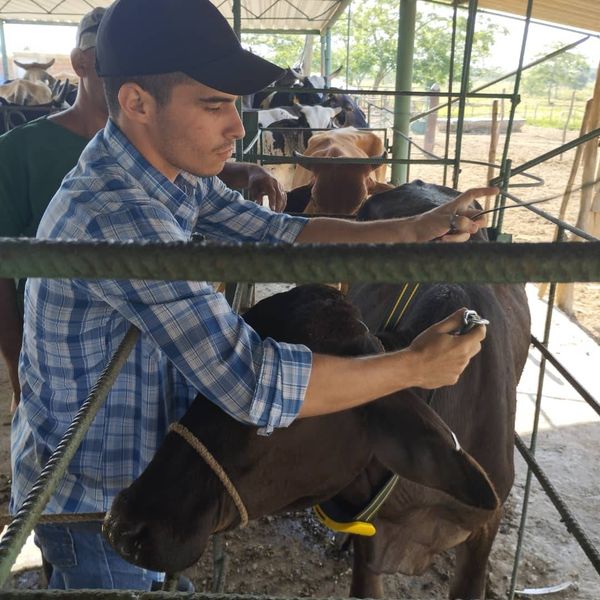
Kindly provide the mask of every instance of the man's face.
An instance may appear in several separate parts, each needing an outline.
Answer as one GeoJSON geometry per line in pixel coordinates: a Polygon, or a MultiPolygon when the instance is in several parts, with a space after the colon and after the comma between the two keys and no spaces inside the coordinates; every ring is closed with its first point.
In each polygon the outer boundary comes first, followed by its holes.
{"type": "Polygon", "coordinates": [[[236,96],[223,93],[191,80],[177,85],[172,89],[170,99],[166,105],[156,107],[155,117],[148,128],[153,149],[164,163],[163,171],[168,177],[182,170],[187,171],[197,176],[210,176],[218,174],[223,168],[225,161],[232,156],[235,146],[235,140],[243,137],[244,129],[235,105],[236,96]]]}
{"type": "Polygon", "coordinates": [[[102,81],[100,77],[97,74],[95,66],[95,48],[93,47],[83,51],[83,53],[86,63],[86,72],[85,76],[89,99],[93,104],[97,111],[108,114],[108,112],[102,81]]]}

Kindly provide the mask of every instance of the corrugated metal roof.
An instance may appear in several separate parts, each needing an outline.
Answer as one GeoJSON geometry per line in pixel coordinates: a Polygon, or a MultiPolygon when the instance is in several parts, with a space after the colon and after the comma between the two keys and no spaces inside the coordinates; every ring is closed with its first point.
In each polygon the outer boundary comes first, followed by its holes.
{"type": "MultiPolygon", "coordinates": [[[[347,5],[348,0],[241,0],[241,20],[242,30],[290,30],[312,32],[322,32],[347,5]]],[[[106,7],[111,4],[111,0],[0,0],[0,19],[11,21],[20,20],[71,23],[77,23],[81,16],[96,6],[106,7]]],[[[211,0],[231,23],[233,23],[232,0],[211,0]]]]}
{"type": "MultiPolygon", "coordinates": [[[[241,0],[242,30],[278,30],[323,31],[340,14],[347,4],[349,0],[241,0]]],[[[0,19],[17,20],[77,23],[82,15],[89,11],[93,6],[109,6],[111,0],[0,0],[0,19]]],[[[534,0],[532,17],[537,20],[547,21],[576,28],[600,32],[600,0],[534,0]]],[[[522,16],[526,14],[527,0],[479,0],[479,7],[522,16]]],[[[211,0],[231,22],[232,20],[232,0],[211,0]]]]}
{"type": "MultiPolygon", "coordinates": [[[[532,7],[532,18],[537,20],[546,21],[579,29],[600,32],[600,0],[534,0],[532,7]]],[[[526,16],[528,0],[478,0],[478,7],[521,16],[526,16]]]]}

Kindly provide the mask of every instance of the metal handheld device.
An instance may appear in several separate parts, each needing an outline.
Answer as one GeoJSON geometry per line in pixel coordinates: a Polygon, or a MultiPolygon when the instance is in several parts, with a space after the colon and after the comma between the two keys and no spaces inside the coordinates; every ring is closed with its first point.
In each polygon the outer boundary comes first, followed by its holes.
{"type": "Polygon", "coordinates": [[[467,333],[477,326],[482,325],[488,325],[490,320],[483,318],[474,310],[468,309],[464,311],[463,318],[463,323],[459,329],[453,335],[463,335],[467,333]]]}

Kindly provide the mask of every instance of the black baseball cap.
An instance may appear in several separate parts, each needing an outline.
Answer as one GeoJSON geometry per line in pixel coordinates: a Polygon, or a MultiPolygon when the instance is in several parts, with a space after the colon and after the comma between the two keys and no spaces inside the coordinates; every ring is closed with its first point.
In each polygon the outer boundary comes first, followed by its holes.
{"type": "Polygon", "coordinates": [[[123,77],[182,72],[199,82],[220,91],[234,95],[250,94],[262,89],[280,78],[284,73],[283,69],[243,49],[237,37],[225,18],[209,0],[116,0],[107,10],[98,29],[96,44],[96,66],[99,77],[123,77]]]}

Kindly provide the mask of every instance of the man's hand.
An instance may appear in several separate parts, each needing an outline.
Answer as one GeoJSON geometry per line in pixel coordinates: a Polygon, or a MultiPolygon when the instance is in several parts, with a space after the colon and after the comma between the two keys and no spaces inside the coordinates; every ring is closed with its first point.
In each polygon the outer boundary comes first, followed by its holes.
{"type": "Polygon", "coordinates": [[[221,172],[218,176],[228,187],[238,189],[248,188],[250,198],[261,205],[262,201],[264,195],[268,196],[270,209],[277,212],[282,212],[286,205],[287,199],[286,194],[278,181],[268,173],[265,169],[258,165],[251,163],[226,162],[221,172]]]}
{"type": "Polygon", "coordinates": [[[464,307],[454,313],[444,320],[431,326],[414,339],[408,350],[416,353],[419,358],[418,363],[420,376],[418,386],[427,389],[432,389],[455,384],[470,361],[481,349],[481,343],[486,335],[486,328],[483,324],[474,328],[469,332],[463,335],[455,335],[463,323],[464,307]]]}
{"type": "Polygon", "coordinates": [[[466,241],[481,228],[486,226],[487,221],[483,215],[476,219],[476,215],[482,210],[468,206],[476,199],[498,193],[498,188],[494,187],[471,188],[460,195],[452,201],[425,213],[417,217],[415,225],[418,231],[418,241],[438,240],[444,242],[462,242],[466,241]]]}
{"type": "Polygon", "coordinates": [[[269,206],[274,212],[282,212],[285,208],[287,201],[286,193],[281,186],[278,180],[276,179],[260,166],[256,165],[248,174],[248,190],[250,198],[261,204],[263,196],[268,196],[269,206]]]}

